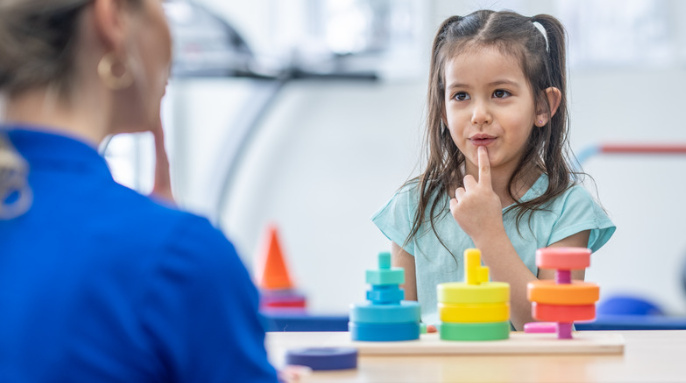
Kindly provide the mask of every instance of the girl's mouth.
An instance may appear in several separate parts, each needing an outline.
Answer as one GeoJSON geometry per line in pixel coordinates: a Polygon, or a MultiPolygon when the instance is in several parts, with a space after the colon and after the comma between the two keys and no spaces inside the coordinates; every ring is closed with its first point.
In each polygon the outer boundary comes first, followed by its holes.
{"type": "Polygon", "coordinates": [[[489,145],[496,140],[496,137],[491,136],[483,134],[478,134],[473,136],[469,139],[472,144],[476,146],[487,146],[489,145]]]}

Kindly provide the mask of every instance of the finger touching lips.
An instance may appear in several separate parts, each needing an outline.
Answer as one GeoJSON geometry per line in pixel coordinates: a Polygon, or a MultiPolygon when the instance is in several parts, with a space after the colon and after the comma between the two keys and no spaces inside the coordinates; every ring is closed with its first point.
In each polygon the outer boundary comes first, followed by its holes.
{"type": "Polygon", "coordinates": [[[479,184],[491,185],[490,170],[490,161],[488,156],[488,152],[487,148],[483,147],[478,147],[478,157],[479,179],[479,184]]]}

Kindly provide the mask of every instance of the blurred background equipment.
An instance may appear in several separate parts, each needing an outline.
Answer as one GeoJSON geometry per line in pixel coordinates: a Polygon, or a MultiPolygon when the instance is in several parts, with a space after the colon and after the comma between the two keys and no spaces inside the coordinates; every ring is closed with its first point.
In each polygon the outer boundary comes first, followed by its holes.
{"type": "Polygon", "coordinates": [[[260,291],[260,310],[267,311],[298,310],[303,312],[306,307],[306,299],[305,295],[298,291],[289,271],[289,267],[278,236],[277,228],[275,224],[270,224],[267,229],[259,251],[256,257],[255,274],[256,284],[260,291]]]}
{"type": "MultiPolygon", "coordinates": [[[[173,0],[164,2],[176,41],[173,74],[163,105],[163,119],[172,169],[173,188],[181,207],[211,218],[231,239],[251,268],[266,224],[279,221],[280,236],[288,245],[290,270],[299,276],[298,287],[307,292],[308,310],[341,314],[365,292],[362,270],[375,267],[373,254],[389,249],[389,243],[368,219],[422,165],[418,165],[431,39],[440,22],[450,15],[470,13],[478,8],[509,9],[528,15],[548,13],[560,18],[569,32],[569,103],[571,119],[570,143],[575,152],[602,142],[654,144],[686,142],[683,118],[676,111],[683,109],[684,97],[680,84],[686,84],[686,23],[678,22],[686,16],[686,2],[677,0],[501,0],[489,3],[446,0],[253,0],[248,2],[217,0],[173,0]]],[[[589,179],[589,191],[596,193],[618,228],[612,240],[593,257],[585,279],[602,286],[599,307],[606,298],[618,295],[640,296],[661,308],[667,318],[686,316],[686,300],[682,285],[685,204],[681,203],[686,180],[682,176],[686,158],[618,155],[597,157],[583,163],[596,184],[589,179]]],[[[120,182],[146,194],[152,189],[154,152],[152,138],[146,135],[127,135],[114,138],[105,153],[115,177],[120,182]]]]}

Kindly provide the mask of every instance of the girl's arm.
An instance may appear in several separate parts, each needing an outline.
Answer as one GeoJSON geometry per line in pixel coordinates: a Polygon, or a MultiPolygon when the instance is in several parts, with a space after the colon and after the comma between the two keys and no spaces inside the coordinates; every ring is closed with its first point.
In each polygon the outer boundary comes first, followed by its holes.
{"type": "Polygon", "coordinates": [[[415,260],[413,256],[405,251],[405,250],[394,242],[391,242],[392,256],[392,265],[395,267],[404,267],[405,283],[399,287],[405,289],[405,300],[417,300],[417,291],[415,271],[415,260]]]}
{"type": "MultiPolygon", "coordinates": [[[[587,247],[590,234],[590,230],[586,230],[573,235],[550,245],[549,247],[580,247],[585,248],[587,247]]],[[[539,269],[538,274],[538,279],[555,279],[555,270],[549,269],[539,269]]],[[[585,269],[580,270],[571,270],[572,279],[583,281],[585,278],[585,269]]]]}
{"type": "MultiPolygon", "coordinates": [[[[511,321],[516,330],[522,330],[525,323],[532,322],[531,305],[527,298],[527,283],[539,279],[526,266],[517,253],[508,236],[503,225],[501,200],[492,189],[490,166],[487,152],[484,147],[478,147],[478,156],[479,178],[478,183],[470,174],[464,178],[464,187],[456,189],[455,198],[450,201],[451,212],[460,226],[471,238],[476,246],[481,252],[483,261],[490,269],[491,280],[510,283],[511,298],[510,303],[511,321]]],[[[587,247],[590,231],[583,231],[559,241],[551,246],[572,246],[587,247]]],[[[540,274],[541,278],[554,278],[554,271],[542,270],[540,274]]],[[[580,274],[574,271],[573,278],[578,278],[580,274]]]]}
{"type": "MultiPolygon", "coordinates": [[[[555,279],[555,270],[541,269],[537,278],[526,266],[522,261],[504,231],[501,233],[474,240],[476,247],[480,249],[484,263],[489,267],[492,280],[510,283],[511,296],[510,300],[511,310],[511,321],[517,331],[522,331],[525,323],[534,322],[531,311],[531,304],[527,297],[527,284],[538,279],[555,279]]],[[[587,247],[590,231],[586,230],[573,235],[551,245],[551,247],[587,247]]],[[[571,278],[584,280],[585,270],[573,270],[571,278]]]]}

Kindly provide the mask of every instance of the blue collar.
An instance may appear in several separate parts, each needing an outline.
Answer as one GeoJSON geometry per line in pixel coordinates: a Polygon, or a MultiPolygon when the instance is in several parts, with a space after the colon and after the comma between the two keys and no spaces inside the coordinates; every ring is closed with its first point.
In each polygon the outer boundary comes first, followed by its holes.
{"type": "Polygon", "coordinates": [[[39,127],[8,125],[0,126],[0,132],[6,133],[13,145],[28,162],[32,169],[46,169],[95,173],[104,175],[111,179],[112,177],[106,161],[92,146],[75,138],[44,131],[39,127]]]}

